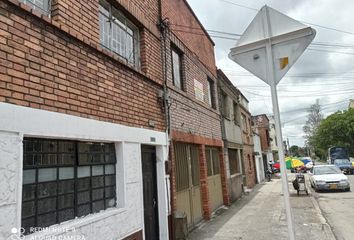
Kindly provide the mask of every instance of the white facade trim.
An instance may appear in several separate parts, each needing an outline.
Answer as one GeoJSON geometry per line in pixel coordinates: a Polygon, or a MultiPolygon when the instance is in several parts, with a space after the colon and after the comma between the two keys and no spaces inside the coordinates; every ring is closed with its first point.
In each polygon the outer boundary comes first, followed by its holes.
{"type": "Polygon", "coordinates": [[[84,140],[109,141],[132,142],[155,145],[167,145],[165,133],[147,129],[132,127],[90,119],[59,113],[25,107],[4,103],[0,103],[0,126],[2,131],[22,133],[27,136],[38,137],[42,136],[51,137],[78,140],[84,140]],[[153,142],[151,138],[155,138],[153,142]]]}
{"type": "MultiPolygon", "coordinates": [[[[12,196],[14,200],[4,207],[0,205],[0,214],[7,212],[9,207],[14,216],[9,217],[9,224],[0,228],[0,236],[10,236],[11,232],[10,227],[21,227],[22,189],[23,149],[22,141],[24,137],[34,137],[92,141],[114,142],[116,147],[117,166],[117,190],[119,189],[117,196],[118,206],[101,212],[78,218],[56,225],[65,228],[73,228],[77,229],[91,239],[95,239],[95,236],[90,236],[91,229],[96,228],[94,232],[98,232],[102,226],[115,224],[116,228],[124,228],[116,230],[111,236],[107,233],[96,237],[100,239],[120,239],[144,228],[144,215],[142,183],[141,144],[156,145],[156,166],[160,239],[168,239],[168,206],[169,202],[166,183],[165,164],[167,160],[167,141],[166,133],[147,129],[131,127],[53,112],[30,108],[4,103],[0,103],[0,141],[6,142],[9,137],[18,139],[20,143],[12,145],[11,153],[16,161],[16,172],[12,172],[11,180],[16,188],[12,196]],[[136,197],[140,209],[131,209],[132,196],[136,197]],[[140,197],[134,196],[140,193],[140,197]],[[125,228],[120,223],[124,223],[125,228]]],[[[45,236],[46,233],[36,233],[25,237],[40,236],[45,236]]],[[[0,155],[9,151],[4,147],[0,146],[0,155]]],[[[7,171],[5,166],[0,166],[7,171]]],[[[51,233],[46,235],[56,235],[51,233]]]]}

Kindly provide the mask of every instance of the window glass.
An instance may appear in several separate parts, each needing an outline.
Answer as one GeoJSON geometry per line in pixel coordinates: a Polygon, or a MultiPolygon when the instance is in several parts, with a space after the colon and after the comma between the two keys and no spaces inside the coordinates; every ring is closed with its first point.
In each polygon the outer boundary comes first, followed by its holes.
{"type": "Polygon", "coordinates": [[[228,149],[229,166],[230,170],[230,174],[233,174],[240,173],[239,163],[238,159],[238,153],[237,149],[228,149]]]}
{"type": "Polygon", "coordinates": [[[181,58],[179,54],[173,49],[172,50],[172,67],[173,73],[172,71],[173,77],[173,84],[177,87],[181,89],[182,89],[181,69],[181,58]]]}
{"type": "Polygon", "coordinates": [[[55,168],[43,168],[38,170],[38,182],[40,182],[53,181],[57,179],[57,169],[55,168]]]}
{"type": "Polygon", "coordinates": [[[78,167],[78,178],[89,177],[91,175],[90,171],[90,167],[88,166],[84,166],[86,167],[78,167]]]}
{"type": "Polygon", "coordinates": [[[50,12],[51,0],[19,0],[26,4],[30,6],[34,9],[41,12],[43,14],[50,15],[50,12]]]}
{"type": "Polygon", "coordinates": [[[216,109],[216,106],[214,94],[214,82],[210,79],[208,77],[208,89],[207,87],[208,93],[208,102],[211,107],[215,109],[216,109]]]}
{"type": "Polygon", "coordinates": [[[23,148],[24,159],[23,170],[22,215],[22,226],[25,230],[25,235],[28,234],[31,227],[45,227],[92,213],[98,212],[107,208],[116,206],[116,184],[115,165],[116,161],[114,144],[110,143],[95,143],[29,138],[25,138],[23,148]]]}
{"type": "Polygon", "coordinates": [[[36,170],[24,170],[23,173],[23,184],[35,183],[36,179],[36,170]]]}
{"type": "Polygon", "coordinates": [[[99,20],[100,34],[100,41],[103,46],[111,50],[119,55],[124,58],[127,62],[136,66],[137,68],[139,65],[138,60],[138,56],[139,52],[137,51],[139,43],[138,34],[138,28],[131,23],[123,14],[111,5],[105,0],[100,0],[99,20]]]}
{"type": "Polygon", "coordinates": [[[63,168],[59,168],[59,179],[62,180],[66,179],[70,179],[74,178],[74,167],[61,167],[63,168]]]}

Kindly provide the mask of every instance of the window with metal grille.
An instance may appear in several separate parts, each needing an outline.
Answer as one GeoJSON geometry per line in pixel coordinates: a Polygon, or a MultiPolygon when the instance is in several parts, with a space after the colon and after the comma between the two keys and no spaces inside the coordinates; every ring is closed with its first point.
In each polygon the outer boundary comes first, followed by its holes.
{"type": "Polygon", "coordinates": [[[48,15],[50,15],[51,5],[51,0],[19,0],[26,4],[30,6],[34,9],[39,11],[43,14],[48,15]]]}
{"type": "Polygon", "coordinates": [[[207,175],[210,176],[216,175],[220,174],[220,163],[218,150],[213,148],[207,148],[205,154],[206,154],[207,168],[207,175]]]}
{"type": "Polygon", "coordinates": [[[181,191],[187,189],[192,186],[200,186],[200,178],[199,157],[199,153],[198,146],[194,145],[182,144],[179,143],[174,145],[176,168],[176,187],[177,191],[181,191]]]}
{"type": "Polygon", "coordinates": [[[115,148],[113,143],[98,143],[57,140],[30,138],[24,138],[23,171],[22,212],[22,226],[25,230],[25,234],[30,234],[29,227],[45,227],[89,214],[98,212],[105,209],[116,206],[116,172],[115,168],[116,162],[115,148]]]}
{"type": "Polygon", "coordinates": [[[177,191],[179,191],[184,190],[189,188],[189,171],[188,154],[187,145],[183,144],[175,144],[174,148],[175,152],[176,161],[176,187],[177,191]]]}
{"type": "Polygon", "coordinates": [[[100,43],[106,48],[116,53],[125,59],[129,63],[133,65],[138,68],[139,66],[139,31],[137,27],[132,23],[119,11],[114,7],[106,0],[100,0],[99,16],[100,38],[100,43]]]}

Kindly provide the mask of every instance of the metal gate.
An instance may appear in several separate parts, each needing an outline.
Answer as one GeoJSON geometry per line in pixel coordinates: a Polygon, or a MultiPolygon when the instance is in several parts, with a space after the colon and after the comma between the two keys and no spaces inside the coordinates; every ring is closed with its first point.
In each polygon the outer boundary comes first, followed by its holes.
{"type": "Polygon", "coordinates": [[[213,212],[215,210],[223,204],[222,187],[220,169],[220,162],[218,150],[215,148],[206,148],[206,159],[207,163],[208,185],[208,189],[210,200],[211,208],[213,212]]]}
{"type": "Polygon", "coordinates": [[[201,200],[200,181],[199,160],[198,147],[194,145],[182,144],[176,144],[174,145],[176,164],[176,187],[177,191],[176,202],[177,211],[184,212],[186,213],[188,226],[190,228],[192,227],[202,219],[202,207],[201,200]]]}

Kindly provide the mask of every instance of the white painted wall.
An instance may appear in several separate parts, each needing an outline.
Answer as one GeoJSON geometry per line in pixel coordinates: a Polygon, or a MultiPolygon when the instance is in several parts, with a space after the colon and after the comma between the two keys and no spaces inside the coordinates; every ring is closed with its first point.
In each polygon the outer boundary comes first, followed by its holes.
{"type": "MultiPolygon", "coordinates": [[[[23,137],[31,136],[36,137],[115,142],[117,154],[117,190],[118,206],[101,212],[59,224],[57,227],[69,229],[75,228],[74,235],[81,236],[88,240],[121,239],[144,228],[143,194],[141,162],[141,144],[156,145],[157,163],[157,180],[158,190],[160,239],[168,239],[168,227],[167,220],[169,204],[167,190],[164,163],[167,159],[167,145],[165,133],[156,131],[130,127],[51,112],[18,106],[4,103],[0,103],[0,225],[0,239],[6,239],[11,236],[11,228],[20,228],[21,223],[22,165],[23,158],[22,141],[23,137]]],[[[48,233],[36,233],[26,237],[26,239],[36,236],[49,236],[48,233]]],[[[68,233],[51,233],[49,235],[64,236],[73,236],[68,233]]]]}
{"type": "Polygon", "coordinates": [[[261,142],[260,137],[257,133],[253,135],[254,147],[254,151],[259,153],[256,155],[255,160],[256,165],[257,177],[258,182],[262,182],[265,178],[264,167],[262,153],[261,146],[261,142]]]}
{"type": "Polygon", "coordinates": [[[235,143],[242,144],[242,137],[241,130],[240,126],[236,125],[233,120],[224,119],[225,133],[227,141],[235,143]]]}

